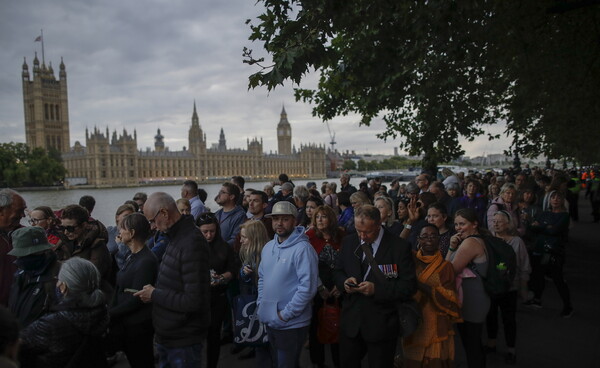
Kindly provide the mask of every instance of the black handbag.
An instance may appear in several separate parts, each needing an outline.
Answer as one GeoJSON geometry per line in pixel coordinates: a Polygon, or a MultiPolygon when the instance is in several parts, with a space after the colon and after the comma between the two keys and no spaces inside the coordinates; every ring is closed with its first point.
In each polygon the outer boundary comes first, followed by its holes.
{"type": "MultiPolygon", "coordinates": [[[[422,320],[422,313],[419,306],[413,298],[407,301],[397,301],[396,306],[398,314],[400,327],[400,331],[399,335],[402,337],[409,337],[417,328],[422,320]]],[[[384,284],[387,278],[383,273],[374,259],[372,252],[367,246],[362,246],[363,250],[371,268],[375,275],[384,284]]]]}

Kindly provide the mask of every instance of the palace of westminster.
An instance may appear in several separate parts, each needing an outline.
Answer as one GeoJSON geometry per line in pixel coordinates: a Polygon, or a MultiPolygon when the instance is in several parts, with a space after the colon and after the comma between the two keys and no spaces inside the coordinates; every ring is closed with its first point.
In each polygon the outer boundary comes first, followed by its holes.
{"type": "Polygon", "coordinates": [[[70,148],[69,117],[67,87],[67,76],[64,63],[61,59],[58,81],[51,65],[40,64],[36,54],[34,59],[31,78],[28,65],[24,60],[22,71],[26,143],[30,147],[54,148],[62,153],[63,162],[67,172],[67,184],[86,184],[99,187],[108,186],[123,186],[181,181],[188,179],[200,181],[221,179],[226,181],[234,174],[257,180],[275,178],[281,173],[286,173],[291,177],[323,178],[326,174],[326,152],[324,146],[313,144],[301,145],[300,149],[292,148],[291,126],[283,108],[277,126],[278,154],[264,154],[262,139],[247,139],[247,149],[227,149],[225,137],[222,127],[218,145],[207,147],[206,135],[202,130],[194,103],[188,136],[189,146],[181,151],[169,151],[163,141],[164,137],[159,128],[155,137],[154,150],[141,151],[137,147],[137,133],[130,134],[124,129],[120,135],[115,131],[110,136],[108,128],[103,132],[95,128],[90,132],[86,127],[85,146],[78,141],[70,148]]]}

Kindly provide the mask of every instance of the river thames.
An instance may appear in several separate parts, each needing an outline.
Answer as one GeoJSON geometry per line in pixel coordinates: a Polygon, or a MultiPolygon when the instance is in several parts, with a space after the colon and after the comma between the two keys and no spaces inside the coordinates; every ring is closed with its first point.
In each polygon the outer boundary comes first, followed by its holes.
{"type": "MultiPolygon", "coordinates": [[[[92,195],[96,200],[96,206],[91,216],[103,222],[107,226],[114,225],[116,208],[127,200],[131,200],[136,192],[144,192],[148,194],[161,191],[165,192],[171,195],[176,199],[180,198],[180,193],[181,185],[173,185],[169,186],[147,186],[120,188],[87,189],[75,189],[56,191],[57,190],[21,192],[20,193],[27,203],[27,209],[32,211],[35,207],[44,205],[51,207],[54,211],[71,204],[77,204],[81,196],[86,195],[92,195]]],[[[210,210],[215,211],[221,207],[215,203],[214,199],[221,187],[221,184],[213,183],[208,184],[200,184],[199,186],[208,192],[208,196],[206,204],[210,210]]],[[[305,185],[310,181],[315,181],[319,190],[323,181],[335,181],[339,185],[339,178],[331,178],[327,179],[315,180],[310,179],[304,180],[293,180],[295,185],[305,185]]],[[[271,183],[265,181],[263,182],[247,182],[245,186],[246,189],[250,188],[259,190],[263,190],[264,186],[271,183]]],[[[351,184],[358,188],[359,183],[366,178],[351,178],[351,184]]],[[[27,225],[27,217],[21,221],[23,225],[27,225]]]]}

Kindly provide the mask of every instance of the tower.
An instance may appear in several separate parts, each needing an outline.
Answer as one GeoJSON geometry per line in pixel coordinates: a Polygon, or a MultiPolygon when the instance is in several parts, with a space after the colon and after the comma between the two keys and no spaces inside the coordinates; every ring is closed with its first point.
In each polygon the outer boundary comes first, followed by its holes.
{"type": "Polygon", "coordinates": [[[223,128],[221,128],[219,142],[218,147],[218,151],[219,151],[223,152],[227,150],[226,145],[226,141],[224,133],[223,128]]]}
{"type": "Polygon", "coordinates": [[[161,133],[161,131],[159,127],[157,130],[157,133],[154,138],[155,138],[155,144],[154,144],[156,153],[157,152],[161,152],[165,151],[165,147],[164,140],[163,142],[164,137],[161,133]]]}
{"type": "Polygon", "coordinates": [[[41,147],[47,150],[53,148],[63,153],[68,152],[70,148],[69,119],[66,69],[61,57],[59,80],[56,80],[51,63],[47,68],[43,62],[41,66],[36,53],[32,67],[33,80],[30,79],[29,69],[25,59],[22,68],[22,77],[26,143],[31,148],[41,147]]]}
{"type": "Polygon", "coordinates": [[[201,154],[206,152],[206,143],[204,139],[202,130],[199,124],[199,120],[198,115],[196,109],[196,104],[194,100],[194,105],[192,119],[192,124],[190,128],[188,133],[189,147],[190,152],[195,155],[201,154]]]}
{"type": "Polygon", "coordinates": [[[289,155],[292,153],[291,140],[291,127],[289,123],[287,118],[287,114],[284,107],[282,107],[282,111],[280,116],[280,120],[277,126],[278,152],[281,155],[289,155]]]}

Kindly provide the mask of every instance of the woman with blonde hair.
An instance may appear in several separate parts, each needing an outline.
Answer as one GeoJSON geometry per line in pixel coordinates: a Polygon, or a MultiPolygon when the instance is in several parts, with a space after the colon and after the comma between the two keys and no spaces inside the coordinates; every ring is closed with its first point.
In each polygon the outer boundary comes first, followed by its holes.
{"type": "MultiPolygon", "coordinates": [[[[258,294],[258,270],[261,260],[261,253],[265,244],[270,240],[266,228],[262,221],[250,220],[240,226],[240,246],[239,257],[242,265],[239,271],[239,275],[240,295],[249,295],[254,296],[254,301],[258,294]]],[[[269,343],[265,346],[255,346],[256,367],[268,367],[272,366],[272,354],[269,343]]]]}
{"type": "Polygon", "coordinates": [[[240,290],[243,294],[244,291],[249,292],[254,288],[255,291],[258,279],[258,267],[260,263],[262,249],[266,243],[270,240],[266,229],[264,225],[261,221],[248,221],[240,226],[240,240],[241,246],[239,255],[242,266],[240,270],[240,290]]]}
{"type": "Polygon", "coordinates": [[[398,221],[396,219],[396,213],[394,204],[393,200],[389,197],[383,196],[379,196],[374,202],[375,207],[380,211],[382,226],[396,236],[400,237],[399,236],[403,229],[403,225],[398,221]]]}

